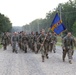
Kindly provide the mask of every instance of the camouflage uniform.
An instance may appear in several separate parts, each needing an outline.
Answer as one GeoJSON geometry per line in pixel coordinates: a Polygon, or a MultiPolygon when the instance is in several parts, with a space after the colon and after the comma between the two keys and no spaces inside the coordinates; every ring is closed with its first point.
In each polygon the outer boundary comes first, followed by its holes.
{"type": "Polygon", "coordinates": [[[22,48],[25,52],[26,54],[27,52],[27,51],[28,39],[27,35],[22,35],[21,41],[22,43],[22,48]]]}
{"type": "Polygon", "coordinates": [[[49,44],[50,48],[50,52],[52,52],[52,49],[55,54],[56,50],[56,46],[57,38],[55,34],[54,36],[54,32],[50,37],[49,43],[50,42],[49,44]]]}
{"type": "Polygon", "coordinates": [[[48,54],[46,49],[45,51],[45,44],[44,46],[45,42],[46,36],[45,34],[41,34],[40,38],[39,36],[40,45],[41,45],[40,49],[42,56],[42,62],[44,62],[44,57],[48,58],[48,54]]]}
{"type": "Polygon", "coordinates": [[[35,37],[34,42],[35,40],[34,45],[35,49],[35,53],[39,53],[38,52],[40,48],[39,45],[40,47],[38,36],[39,38],[39,35],[37,31],[35,37]]]}
{"type": "Polygon", "coordinates": [[[35,40],[34,34],[31,34],[30,37],[30,47],[33,52],[35,52],[34,43],[35,43],[34,38],[35,40]]]}
{"type": "Polygon", "coordinates": [[[28,40],[29,38],[28,43],[28,47],[31,48],[31,42],[30,44],[31,40],[31,37],[30,39],[31,35],[32,34],[28,34],[28,40]]]}
{"type": "Polygon", "coordinates": [[[16,32],[12,37],[11,43],[12,41],[12,46],[13,52],[16,52],[17,54],[18,44],[18,37],[16,32]]]}
{"type": "Polygon", "coordinates": [[[48,33],[47,33],[45,42],[44,46],[47,53],[48,55],[49,47],[49,43],[50,37],[48,33]]]}
{"type": "Polygon", "coordinates": [[[9,33],[8,36],[8,44],[11,44],[11,33],[9,33]]]}
{"type": "Polygon", "coordinates": [[[4,50],[8,49],[7,48],[8,42],[8,37],[6,33],[5,32],[3,36],[2,37],[2,41],[1,39],[4,50]]]}
{"type": "Polygon", "coordinates": [[[21,50],[21,39],[22,35],[20,31],[18,38],[19,39],[18,42],[19,47],[21,50]]]}
{"type": "Polygon", "coordinates": [[[62,56],[64,62],[65,60],[66,55],[68,52],[68,55],[69,63],[73,63],[71,62],[72,58],[72,54],[73,56],[74,49],[73,49],[75,44],[75,40],[74,40],[73,36],[67,37],[69,36],[65,36],[63,39],[63,58],[62,56]]]}

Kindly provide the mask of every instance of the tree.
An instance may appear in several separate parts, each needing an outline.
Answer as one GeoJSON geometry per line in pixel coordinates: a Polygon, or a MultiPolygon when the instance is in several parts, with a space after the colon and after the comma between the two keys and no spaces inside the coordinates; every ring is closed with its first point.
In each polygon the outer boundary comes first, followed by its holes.
{"type": "Polygon", "coordinates": [[[43,19],[37,19],[31,22],[29,25],[31,27],[31,31],[37,31],[38,29],[38,23],[39,25],[39,30],[44,29],[47,31],[48,31],[48,27],[49,28],[56,13],[58,13],[60,16],[60,12],[59,8],[61,5],[61,12],[62,20],[68,31],[73,32],[73,24],[75,23],[76,19],[76,0],[71,1],[73,0],[69,0],[68,2],[59,4],[57,8],[56,6],[56,9],[54,11],[50,11],[47,13],[45,18],[43,19]]]}
{"type": "Polygon", "coordinates": [[[9,18],[0,13],[0,32],[5,32],[10,31],[12,27],[12,23],[10,22],[9,18]]]}
{"type": "Polygon", "coordinates": [[[74,24],[73,25],[73,29],[72,27],[73,31],[75,37],[76,35],[76,20],[74,24]]]}

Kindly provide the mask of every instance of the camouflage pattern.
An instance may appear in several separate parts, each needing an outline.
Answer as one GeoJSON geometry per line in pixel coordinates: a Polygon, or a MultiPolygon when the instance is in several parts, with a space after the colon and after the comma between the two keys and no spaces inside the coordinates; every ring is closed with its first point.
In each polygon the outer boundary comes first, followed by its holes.
{"type": "Polygon", "coordinates": [[[2,41],[1,39],[4,50],[8,49],[7,48],[8,42],[8,38],[7,33],[4,33],[3,37],[2,35],[2,41]]]}
{"type": "Polygon", "coordinates": [[[17,54],[18,46],[18,37],[17,33],[14,33],[13,37],[12,35],[12,41],[11,39],[12,45],[13,52],[16,52],[17,54]]]}
{"type": "Polygon", "coordinates": [[[26,36],[24,32],[22,35],[21,41],[22,45],[22,50],[26,52],[24,53],[27,53],[27,51],[28,39],[27,34],[26,36]]]}
{"type": "Polygon", "coordinates": [[[46,35],[46,39],[44,45],[47,55],[48,54],[49,48],[49,44],[50,36],[48,32],[46,35]]]}
{"type": "Polygon", "coordinates": [[[51,53],[52,51],[52,49],[55,54],[56,50],[57,37],[53,32],[50,37],[49,43],[50,51],[51,53]]]}
{"type": "Polygon", "coordinates": [[[71,63],[72,59],[72,56],[74,52],[74,49],[75,41],[73,36],[68,37],[70,36],[65,36],[63,39],[63,58],[62,56],[64,62],[65,60],[66,54],[68,54],[69,63],[71,63]]]}
{"type": "Polygon", "coordinates": [[[21,44],[22,32],[20,32],[18,36],[18,40],[19,38],[18,43],[18,44],[21,51],[21,44]]]}
{"type": "Polygon", "coordinates": [[[42,62],[44,62],[44,57],[48,58],[48,53],[46,49],[45,48],[45,43],[46,35],[45,34],[41,34],[40,38],[39,36],[40,45],[41,45],[40,49],[42,56],[42,62]]]}
{"type": "Polygon", "coordinates": [[[34,34],[33,32],[30,36],[30,48],[34,53],[35,51],[34,45],[35,41],[34,42],[35,38],[34,34]]]}
{"type": "Polygon", "coordinates": [[[8,33],[8,44],[11,44],[11,33],[8,33]]]}
{"type": "Polygon", "coordinates": [[[34,41],[36,41],[34,43],[35,53],[39,53],[38,52],[40,48],[39,39],[38,40],[39,36],[38,32],[36,32],[35,36],[33,37],[35,37],[34,41]]]}

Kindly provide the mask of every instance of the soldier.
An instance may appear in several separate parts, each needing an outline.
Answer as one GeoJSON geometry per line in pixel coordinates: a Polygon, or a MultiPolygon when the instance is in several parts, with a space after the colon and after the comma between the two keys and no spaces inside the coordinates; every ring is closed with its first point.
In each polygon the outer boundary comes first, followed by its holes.
{"type": "Polygon", "coordinates": [[[44,46],[46,51],[47,53],[49,50],[49,45],[50,35],[48,31],[46,35],[48,35],[46,37],[45,44],[44,45],[46,46],[44,46]]]}
{"type": "Polygon", "coordinates": [[[28,40],[29,38],[28,43],[28,47],[31,48],[31,42],[30,44],[31,38],[30,39],[31,35],[32,34],[28,34],[28,40]]]}
{"type": "Polygon", "coordinates": [[[68,32],[68,33],[63,39],[63,54],[62,59],[63,57],[63,61],[64,63],[65,59],[67,52],[68,54],[69,63],[72,64],[72,57],[74,50],[73,50],[75,43],[75,42],[74,38],[70,32],[68,32]]]}
{"type": "Polygon", "coordinates": [[[50,52],[52,52],[52,49],[54,53],[56,53],[56,49],[57,37],[53,31],[50,37],[50,41],[49,39],[50,45],[49,43],[50,47],[50,52]]]}
{"type": "Polygon", "coordinates": [[[45,44],[46,35],[45,34],[45,30],[42,30],[41,35],[39,38],[40,44],[41,45],[40,49],[42,56],[42,62],[44,62],[44,61],[45,56],[48,60],[48,55],[47,50],[46,52],[44,45],[45,47],[44,43],[45,44]]]}
{"type": "Polygon", "coordinates": [[[18,37],[17,32],[14,32],[14,34],[11,39],[12,46],[13,52],[17,53],[18,45],[18,37]]]}
{"type": "Polygon", "coordinates": [[[33,52],[35,52],[34,43],[35,43],[34,39],[35,40],[34,32],[31,32],[30,39],[30,47],[33,52]]]}
{"type": "Polygon", "coordinates": [[[35,53],[39,53],[38,52],[40,48],[39,39],[38,40],[39,36],[38,32],[36,32],[34,41],[35,41],[34,45],[35,49],[35,53]]]}
{"type": "Polygon", "coordinates": [[[26,52],[24,53],[27,53],[27,50],[28,38],[25,32],[24,33],[23,31],[21,40],[22,44],[22,48],[23,47],[22,49],[26,52]]]}
{"type": "Polygon", "coordinates": [[[8,33],[8,44],[11,44],[11,33],[8,33]]]}
{"type": "Polygon", "coordinates": [[[4,50],[8,49],[7,48],[8,42],[8,37],[6,31],[2,37],[2,40],[1,40],[4,50]]]}
{"type": "Polygon", "coordinates": [[[21,42],[22,32],[20,32],[18,36],[19,41],[18,42],[20,50],[21,48],[21,42]]]}

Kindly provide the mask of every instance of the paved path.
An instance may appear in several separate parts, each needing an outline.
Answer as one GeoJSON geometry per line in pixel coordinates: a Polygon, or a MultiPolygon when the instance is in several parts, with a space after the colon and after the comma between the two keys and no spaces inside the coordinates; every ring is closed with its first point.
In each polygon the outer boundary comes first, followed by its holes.
{"type": "Polygon", "coordinates": [[[41,54],[39,53],[40,54],[35,54],[29,51],[28,52],[26,55],[24,52],[20,51],[18,51],[18,54],[12,53],[12,51],[11,46],[8,46],[8,49],[5,51],[4,52],[1,48],[0,53],[0,75],[76,75],[76,50],[73,57],[73,64],[69,64],[68,61],[67,57],[65,62],[62,62],[62,51],[60,47],[57,47],[57,52],[55,53],[49,53],[49,59],[46,59],[45,62],[41,62],[41,54]]]}

